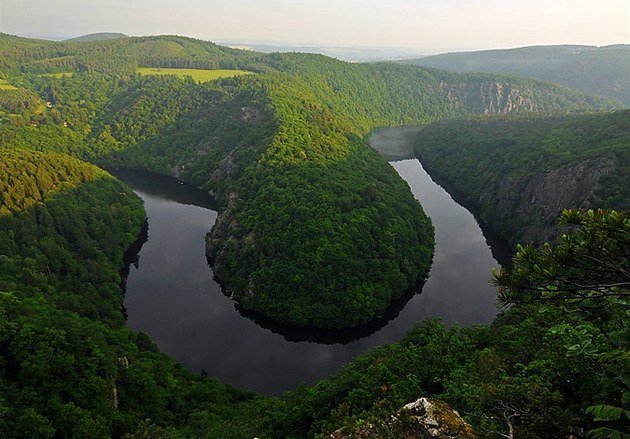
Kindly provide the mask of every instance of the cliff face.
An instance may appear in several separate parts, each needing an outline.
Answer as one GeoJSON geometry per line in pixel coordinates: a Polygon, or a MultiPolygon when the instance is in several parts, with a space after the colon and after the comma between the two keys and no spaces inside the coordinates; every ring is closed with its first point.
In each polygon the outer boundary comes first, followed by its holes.
{"type": "Polygon", "coordinates": [[[535,78],[590,93],[595,93],[615,99],[627,106],[630,106],[630,77],[628,73],[628,60],[630,56],[630,44],[600,47],[567,45],[523,47],[515,49],[450,53],[402,61],[407,64],[418,65],[462,73],[469,72],[482,72],[500,74],[514,74],[524,77],[535,78]]]}
{"type": "MultiPolygon", "coordinates": [[[[483,192],[478,199],[479,205],[494,205],[497,211],[509,215],[520,225],[517,234],[510,238],[511,243],[522,242],[532,242],[537,244],[554,239],[557,235],[557,217],[564,208],[587,208],[592,205],[602,177],[611,173],[615,166],[615,159],[611,157],[597,162],[587,160],[570,167],[549,170],[537,174],[530,178],[515,181],[508,179],[503,180],[497,190],[483,192]]],[[[485,221],[492,221],[491,217],[486,215],[485,221]]]]}
{"type": "Polygon", "coordinates": [[[630,162],[628,151],[630,143],[630,110],[613,112],[495,116],[437,122],[423,127],[410,135],[416,154],[434,179],[449,188],[455,199],[474,212],[479,220],[511,244],[520,243],[539,243],[557,239],[557,220],[561,210],[569,208],[597,208],[626,209],[630,203],[630,191],[627,184],[630,162]]]}
{"type": "Polygon", "coordinates": [[[506,82],[482,81],[480,82],[463,82],[453,83],[441,82],[440,87],[449,102],[459,109],[474,114],[504,114],[514,112],[529,112],[538,110],[538,106],[531,95],[531,91],[517,85],[506,82]]]}

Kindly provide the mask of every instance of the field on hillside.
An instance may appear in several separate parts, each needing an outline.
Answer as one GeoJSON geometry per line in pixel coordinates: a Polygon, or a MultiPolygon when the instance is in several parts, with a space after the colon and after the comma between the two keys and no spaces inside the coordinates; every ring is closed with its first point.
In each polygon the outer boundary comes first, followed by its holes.
{"type": "Polygon", "coordinates": [[[192,79],[198,82],[207,82],[222,78],[226,78],[243,75],[250,74],[251,72],[240,70],[212,69],[214,70],[196,69],[164,68],[140,67],[136,69],[136,74],[147,75],[175,75],[182,78],[188,76],[192,77],[192,79]]]}
{"type": "Polygon", "coordinates": [[[4,80],[0,79],[0,90],[16,90],[17,88],[12,85],[8,83],[4,80]]]}
{"type": "Polygon", "coordinates": [[[74,75],[74,72],[59,72],[55,73],[46,73],[38,75],[38,76],[43,77],[53,77],[55,78],[70,77],[74,75]]]}

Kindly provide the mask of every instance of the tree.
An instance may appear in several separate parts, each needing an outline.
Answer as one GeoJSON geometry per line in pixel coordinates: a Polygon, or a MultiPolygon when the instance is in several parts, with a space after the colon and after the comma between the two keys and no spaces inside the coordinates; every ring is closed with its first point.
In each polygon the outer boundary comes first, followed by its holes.
{"type": "Polygon", "coordinates": [[[578,210],[563,210],[559,221],[569,229],[558,245],[544,244],[540,249],[530,245],[517,247],[513,268],[494,273],[494,282],[499,288],[499,300],[505,305],[520,303],[555,301],[577,306],[585,305],[600,307],[603,301],[621,302],[627,306],[627,300],[630,295],[630,218],[627,212],[600,209],[583,212],[578,210]]]}
{"type": "Polygon", "coordinates": [[[556,326],[550,329],[554,335],[568,341],[565,346],[567,357],[593,358],[601,363],[603,375],[618,391],[613,397],[619,398],[617,402],[605,402],[587,407],[586,414],[594,415],[595,421],[607,422],[606,426],[590,430],[589,438],[627,438],[623,431],[630,419],[630,330],[628,326],[630,287],[630,218],[627,211],[599,210],[564,210],[561,215],[561,221],[568,229],[557,246],[546,243],[540,248],[519,246],[514,259],[514,267],[494,273],[494,282],[499,288],[499,299],[504,305],[543,302],[562,306],[567,313],[580,314],[585,323],[577,326],[566,324],[556,326]],[[589,327],[598,327],[605,335],[606,343],[596,342],[589,327]]]}

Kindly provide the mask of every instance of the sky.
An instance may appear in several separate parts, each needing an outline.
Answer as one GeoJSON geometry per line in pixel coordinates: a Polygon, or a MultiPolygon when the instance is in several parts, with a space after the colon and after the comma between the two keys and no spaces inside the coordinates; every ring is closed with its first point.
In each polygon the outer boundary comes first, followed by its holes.
{"type": "Polygon", "coordinates": [[[400,47],[430,50],[449,49],[486,49],[548,44],[578,44],[601,45],[630,43],[630,1],[623,0],[224,0],[0,0],[0,32],[32,37],[59,39],[97,32],[120,32],[131,35],[179,34],[214,41],[348,47],[400,47]]]}

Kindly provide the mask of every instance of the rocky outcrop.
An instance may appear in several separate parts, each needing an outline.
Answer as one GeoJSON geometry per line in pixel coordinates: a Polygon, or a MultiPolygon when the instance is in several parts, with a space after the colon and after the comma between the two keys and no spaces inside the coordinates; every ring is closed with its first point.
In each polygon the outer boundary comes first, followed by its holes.
{"type": "Polygon", "coordinates": [[[395,437],[402,439],[469,439],[477,437],[472,427],[454,410],[445,402],[423,397],[405,406],[388,420],[382,423],[373,422],[364,424],[353,431],[349,432],[341,430],[336,431],[330,435],[329,439],[348,439],[352,438],[361,439],[374,439],[395,437]]]}
{"type": "Polygon", "coordinates": [[[555,168],[541,172],[531,177],[517,181],[507,179],[503,181],[496,191],[483,193],[479,199],[479,205],[493,204],[497,212],[506,212],[520,224],[518,235],[514,237],[514,241],[540,243],[551,240],[557,236],[557,220],[561,211],[566,208],[585,208],[592,204],[599,186],[600,179],[611,172],[615,165],[614,158],[595,162],[585,161],[568,168],[555,168]]]}
{"type": "Polygon", "coordinates": [[[503,114],[515,112],[529,112],[538,110],[534,99],[519,87],[507,82],[493,82],[491,81],[479,82],[467,82],[453,83],[441,82],[440,87],[449,103],[459,110],[479,114],[503,114]]]}
{"type": "Polygon", "coordinates": [[[230,192],[227,197],[227,207],[219,213],[211,231],[208,235],[206,241],[206,252],[207,256],[214,260],[219,256],[227,242],[238,242],[234,236],[234,232],[239,226],[234,214],[238,200],[238,194],[235,192],[230,192]]]}

